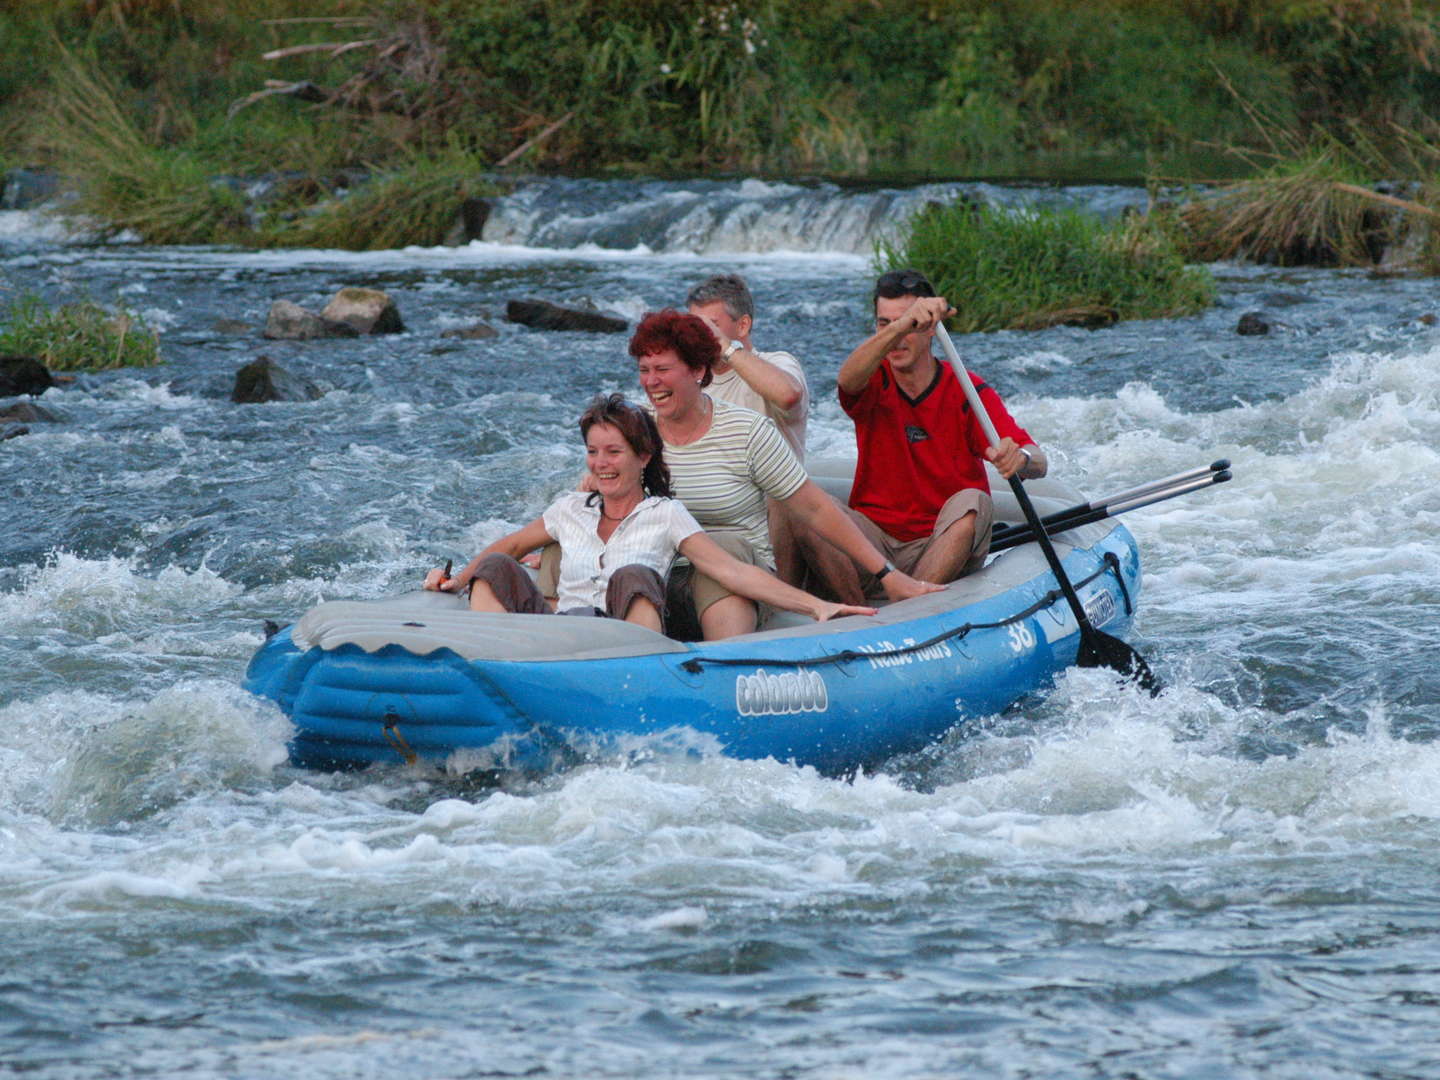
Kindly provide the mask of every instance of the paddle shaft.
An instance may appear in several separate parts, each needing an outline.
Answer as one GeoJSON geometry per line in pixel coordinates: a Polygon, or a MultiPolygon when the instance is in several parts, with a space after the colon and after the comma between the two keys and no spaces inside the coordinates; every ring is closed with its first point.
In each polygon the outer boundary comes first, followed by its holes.
{"type": "MultiPolygon", "coordinates": [[[[1066,516],[1054,515],[1041,519],[1047,535],[1052,535],[1196,491],[1228,481],[1232,475],[1227,469],[1158,491],[1153,491],[1147,495],[1118,502],[1113,501],[1083,513],[1064,512],[1066,516]]],[[[1028,525],[1016,525],[996,532],[993,536],[990,551],[995,553],[1028,543],[1033,539],[1033,533],[1028,525]]]]}
{"type": "MultiPolygon", "coordinates": [[[[1008,478],[1013,493],[1033,531],[1051,570],[1077,622],[1082,638],[1088,639],[1098,633],[1092,625],[1069,579],[1019,476],[1015,474],[1008,478]]],[[[936,321],[936,334],[966,397],[992,449],[999,449],[1000,438],[943,323],[936,321]]]]}
{"type": "Polygon", "coordinates": [[[1205,478],[1228,469],[1231,463],[1227,460],[1222,459],[1213,462],[1208,466],[1191,469],[1164,478],[1139,485],[1091,502],[1077,505],[1041,518],[1048,530],[1054,532],[1052,525],[1072,517],[1087,515],[1094,511],[1156,492],[1167,490],[1183,482],[1205,478]]]}

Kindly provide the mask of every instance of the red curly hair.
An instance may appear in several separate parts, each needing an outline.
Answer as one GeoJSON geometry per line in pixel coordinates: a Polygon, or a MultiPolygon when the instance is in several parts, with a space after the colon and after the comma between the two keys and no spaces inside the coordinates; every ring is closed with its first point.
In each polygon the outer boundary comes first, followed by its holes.
{"type": "Polygon", "coordinates": [[[668,308],[663,310],[646,314],[637,327],[629,343],[629,354],[637,359],[673,349],[684,363],[693,371],[704,371],[700,386],[708,386],[713,378],[713,366],[720,360],[721,345],[707,324],[697,316],[668,308]]]}

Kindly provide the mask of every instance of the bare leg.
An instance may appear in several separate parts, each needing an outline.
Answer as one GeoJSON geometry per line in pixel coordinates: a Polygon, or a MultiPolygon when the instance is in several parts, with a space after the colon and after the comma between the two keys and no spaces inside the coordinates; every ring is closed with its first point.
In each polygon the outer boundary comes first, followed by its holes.
{"type": "Polygon", "coordinates": [[[500,603],[490,585],[484,581],[475,579],[472,583],[470,594],[470,609],[474,611],[504,613],[508,610],[500,603]]]}
{"type": "Polygon", "coordinates": [[[857,568],[850,557],[816,533],[802,527],[795,530],[794,537],[810,575],[807,587],[813,593],[840,603],[860,605],[866,603],[857,568]]]}
{"type": "Polygon", "coordinates": [[[644,597],[636,597],[630,604],[625,616],[625,621],[646,627],[653,630],[660,632],[662,628],[662,622],[660,613],[651,601],[644,597]]]}
{"type": "Polygon", "coordinates": [[[775,574],[786,583],[800,588],[805,570],[805,563],[794,533],[798,523],[793,522],[783,503],[770,497],[767,501],[768,530],[775,561],[775,574]]]}
{"type": "Polygon", "coordinates": [[[912,574],[916,579],[942,584],[951,582],[962,576],[965,566],[971,559],[974,549],[976,513],[971,511],[952,523],[928,544],[912,574]]]}
{"type": "Polygon", "coordinates": [[[699,616],[704,640],[717,640],[755,631],[757,622],[757,611],[754,602],[737,595],[730,595],[714,602],[699,616]]]}

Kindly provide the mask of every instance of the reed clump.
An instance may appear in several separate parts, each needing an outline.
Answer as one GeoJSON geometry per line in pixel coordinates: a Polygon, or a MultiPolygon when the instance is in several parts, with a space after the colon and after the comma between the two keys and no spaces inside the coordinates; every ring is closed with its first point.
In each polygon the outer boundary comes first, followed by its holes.
{"type": "Polygon", "coordinates": [[[262,226],[256,242],[266,246],[339,248],[349,250],[380,250],[410,245],[435,246],[444,242],[466,200],[494,196],[501,188],[483,174],[486,165],[470,153],[458,149],[448,154],[415,155],[399,167],[373,178],[342,197],[335,197],[310,208],[272,214],[262,226]]]}
{"type": "Polygon", "coordinates": [[[1190,258],[1205,261],[1242,259],[1281,266],[1360,267],[1385,263],[1393,268],[1437,272],[1431,235],[1438,216],[1435,177],[1440,166],[1440,151],[1417,133],[1395,128],[1383,149],[1369,136],[1354,131],[1348,141],[1326,133],[1305,140],[1256,116],[1256,123],[1272,148],[1263,154],[1236,151],[1252,163],[1256,175],[1195,194],[1177,211],[1177,239],[1190,258]],[[1380,190],[1376,178],[1385,176],[1403,195],[1380,190]]]}
{"type": "Polygon", "coordinates": [[[101,370],[154,365],[160,362],[158,338],[141,317],[122,306],[111,309],[88,299],[52,306],[31,294],[16,300],[0,319],[0,353],[33,356],[53,371],[101,370]]]}
{"type": "Polygon", "coordinates": [[[120,90],[97,65],[86,63],[67,53],[62,60],[64,71],[45,110],[37,120],[33,141],[63,165],[78,186],[77,199],[65,206],[66,213],[86,219],[88,226],[105,238],[129,231],[145,242],[160,244],[206,243],[241,238],[248,230],[242,198],[234,191],[213,181],[204,163],[185,150],[163,147],[139,128],[134,112],[122,105],[120,90]]]}
{"type": "Polygon", "coordinates": [[[950,324],[959,332],[1042,328],[1062,324],[1101,326],[1123,320],[1182,316],[1202,311],[1213,302],[1214,281],[1204,268],[1187,266],[1166,225],[1154,216],[1142,214],[1112,222],[1077,210],[1039,208],[1009,209],[957,202],[924,210],[911,221],[904,238],[877,246],[876,267],[882,270],[910,266],[925,272],[941,295],[948,297],[959,311],[950,324]]]}

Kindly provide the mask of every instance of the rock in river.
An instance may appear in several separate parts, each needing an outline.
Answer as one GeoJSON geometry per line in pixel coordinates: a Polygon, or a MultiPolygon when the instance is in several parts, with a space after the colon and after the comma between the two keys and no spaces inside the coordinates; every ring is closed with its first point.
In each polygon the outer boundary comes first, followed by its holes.
{"type": "Polygon", "coordinates": [[[16,355],[0,356],[0,397],[41,394],[56,383],[45,365],[35,358],[16,355]]]}
{"type": "Polygon", "coordinates": [[[380,290],[356,287],[346,287],[338,291],[321,312],[321,316],[328,320],[347,324],[360,334],[379,334],[403,332],[405,328],[393,299],[386,293],[380,290]]]}
{"type": "Polygon", "coordinates": [[[236,403],[299,402],[315,400],[323,396],[321,390],[307,379],[293,374],[275,364],[269,356],[262,356],[237,371],[234,389],[230,399],[236,403]]]}
{"type": "Polygon", "coordinates": [[[507,303],[506,316],[508,321],[543,330],[574,331],[621,333],[628,329],[628,321],[617,316],[594,311],[565,308],[547,301],[538,299],[511,300],[507,303]]]}
{"type": "Polygon", "coordinates": [[[270,339],[304,340],[326,337],[359,337],[359,332],[349,323],[334,321],[287,300],[277,300],[271,306],[263,336],[270,339]]]}

